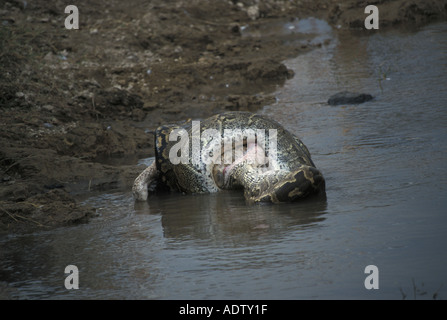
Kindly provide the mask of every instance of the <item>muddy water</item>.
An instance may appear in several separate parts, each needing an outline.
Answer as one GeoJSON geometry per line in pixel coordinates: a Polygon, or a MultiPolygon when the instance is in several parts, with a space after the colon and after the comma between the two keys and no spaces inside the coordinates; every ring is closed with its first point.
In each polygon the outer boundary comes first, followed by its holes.
{"type": "Polygon", "coordinates": [[[431,25],[420,30],[383,32],[367,37],[336,33],[321,22],[311,20],[309,24],[286,23],[282,32],[315,33],[323,45],[315,51],[286,62],[296,75],[277,91],[277,103],[264,108],[261,113],[272,116],[301,137],[312,153],[314,162],[323,172],[327,181],[327,200],[278,205],[247,205],[239,192],[231,192],[209,195],[186,196],[171,194],[151,197],[148,203],[135,205],[129,191],[98,195],[85,201],[98,207],[98,216],[87,224],[31,234],[2,236],[0,240],[0,296],[16,298],[80,298],[211,299],[240,298],[260,299],[367,298],[394,299],[447,298],[447,254],[445,248],[447,239],[447,23],[431,25]],[[359,105],[331,107],[325,103],[331,94],[347,89],[374,94],[375,100],[359,105]],[[64,286],[66,265],[76,265],[79,270],[79,290],[67,290],[64,286]],[[379,289],[365,290],[366,265],[377,265],[379,289]]]}

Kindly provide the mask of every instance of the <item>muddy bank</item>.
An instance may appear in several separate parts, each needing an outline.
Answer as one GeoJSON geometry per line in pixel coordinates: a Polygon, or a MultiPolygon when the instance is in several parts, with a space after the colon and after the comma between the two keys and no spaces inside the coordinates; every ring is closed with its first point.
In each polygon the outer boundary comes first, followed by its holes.
{"type": "MultiPolygon", "coordinates": [[[[11,0],[2,3],[0,9],[0,51],[0,106],[1,110],[0,131],[0,230],[21,231],[34,228],[45,228],[86,221],[96,210],[80,205],[76,196],[98,191],[129,189],[133,180],[142,168],[136,165],[136,159],[153,155],[153,131],[158,125],[190,118],[201,118],[226,110],[256,110],[275,101],[272,91],[295,75],[282,64],[283,60],[311,50],[322,43],[311,42],[312,36],[300,38],[298,42],[274,36],[245,36],[244,31],[248,26],[253,30],[264,23],[275,19],[284,21],[312,16],[326,20],[337,29],[357,29],[362,32],[365,2],[361,1],[346,1],[339,5],[336,1],[233,1],[179,1],[173,2],[133,0],[131,6],[120,1],[75,1],[80,11],[80,30],[64,29],[65,5],[62,1],[34,1],[27,3],[11,0]],[[134,160],[121,164],[105,161],[109,157],[119,157],[134,160]]],[[[374,1],[380,10],[381,29],[403,24],[421,24],[446,17],[447,1],[396,1],[374,1]]]]}

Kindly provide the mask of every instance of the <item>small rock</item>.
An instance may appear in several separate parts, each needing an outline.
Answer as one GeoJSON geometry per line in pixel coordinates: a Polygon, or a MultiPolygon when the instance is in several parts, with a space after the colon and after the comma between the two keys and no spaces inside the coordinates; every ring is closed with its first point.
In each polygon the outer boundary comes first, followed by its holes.
{"type": "Polygon", "coordinates": [[[152,101],[148,101],[146,102],[145,102],[142,108],[143,110],[147,111],[151,111],[159,107],[158,103],[152,101]]]}
{"type": "Polygon", "coordinates": [[[254,5],[247,8],[247,15],[251,18],[249,19],[256,20],[258,17],[259,19],[260,14],[259,7],[256,5],[254,5]]]}
{"type": "Polygon", "coordinates": [[[42,106],[42,110],[43,109],[47,111],[51,111],[50,112],[54,111],[54,106],[50,105],[46,105],[42,106]]]}
{"type": "Polygon", "coordinates": [[[48,52],[44,57],[43,59],[46,61],[50,61],[50,62],[54,60],[54,56],[52,52],[48,52]]]}
{"type": "Polygon", "coordinates": [[[13,24],[15,23],[15,19],[11,17],[6,18],[2,19],[2,25],[6,26],[9,25],[13,24]]]}
{"type": "Polygon", "coordinates": [[[373,99],[373,96],[369,94],[361,93],[356,93],[345,91],[334,94],[328,100],[328,104],[331,105],[352,104],[359,104],[373,99]]]}
{"type": "Polygon", "coordinates": [[[51,190],[56,189],[60,189],[64,188],[64,185],[60,183],[56,183],[52,184],[48,184],[44,185],[44,188],[51,190]]]}
{"type": "Polygon", "coordinates": [[[209,43],[206,47],[206,50],[209,51],[215,51],[216,49],[216,47],[214,45],[210,44],[209,43]]]}

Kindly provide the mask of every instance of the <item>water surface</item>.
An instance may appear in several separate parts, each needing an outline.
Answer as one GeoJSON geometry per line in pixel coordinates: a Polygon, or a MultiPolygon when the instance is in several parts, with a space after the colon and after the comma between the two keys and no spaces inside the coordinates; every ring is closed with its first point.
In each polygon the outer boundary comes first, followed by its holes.
{"type": "Polygon", "coordinates": [[[434,24],[411,32],[402,31],[378,32],[368,37],[334,32],[320,21],[289,22],[282,25],[290,40],[290,31],[315,34],[322,47],[285,63],[296,75],[276,92],[278,103],[266,107],[260,112],[275,118],[300,137],[308,147],[318,168],[322,170],[327,182],[327,200],[277,205],[248,205],[239,192],[225,192],[220,194],[185,196],[176,193],[151,197],[148,202],[135,205],[128,190],[91,197],[86,202],[98,207],[98,214],[90,223],[29,234],[0,236],[0,297],[28,299],[58,298],[135,299],[302,299],[374,298],[386,299],[447,297],[447,254],[445,248],[447,241],[447,23],[434,24]],[[343,90],[366,92],[375,96],[375,100],[359,105],[327,106],[328,96],[343,90]],[[64,268],[71,263],[79,268],[79,290],[66,290],[64,268]],[[373,264],[379,268],[379,290],[366,290],[364,284],[366,266],[373,264]]]}

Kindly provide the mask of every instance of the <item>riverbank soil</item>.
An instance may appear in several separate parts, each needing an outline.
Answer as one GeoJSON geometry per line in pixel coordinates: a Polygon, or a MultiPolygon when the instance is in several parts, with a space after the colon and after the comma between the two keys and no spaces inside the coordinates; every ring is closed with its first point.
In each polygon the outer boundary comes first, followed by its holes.
{"type": "Polygon", "coordinates": [[[153,133],[156,126],[192,118],[202,118],[226,110],[244,110],[255,111],[275,101],[272,92],[295,74],[281,62],[323,44],[312,42],[312,35],[304,36],[292,46],[286,40],[276,36],[257,37],[255,32],[244,34],[247,27],[252,30],[269,21],[283,21],[311,17],[324,19],[336,29],[357,29],[364,33],[365,6],[372,3],[380,9],[380,29],[405,24],[422,24],[446,18],[447,1],[398,0],[380,1],[283,1],[276,0],[218,1],[194,0],[182,1],[142,0],[120,1],[116,0],[36,1],[0,0],[0,232],[21,232],[38,228],[49,228],[86,221],[95,213],[95,209],[81,204],[78,197],[109,190],[130,190],[133,180],[144,167],[137,164],[137,159],[153,156],[153,133]],[[79,11],[79,29],[66,29],[64,23],[69,14],[64,12],[68,4],[76,5],[79,11]]]}

